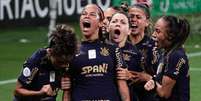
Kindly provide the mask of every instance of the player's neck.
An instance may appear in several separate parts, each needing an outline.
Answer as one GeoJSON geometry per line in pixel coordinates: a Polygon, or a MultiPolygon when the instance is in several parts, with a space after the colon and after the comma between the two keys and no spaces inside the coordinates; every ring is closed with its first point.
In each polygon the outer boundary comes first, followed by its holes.
{"type": "Polygon", "coordinates": [[[145,34],[144,33],[140,33],[142,34],[130,35],[130,39],[132,43],[132,44],[136,45],[137,44],[143,40],[145,34]]]}
{"type": "Polygon", "coordinates": [[[96,32],[88,36],[84,36],[83,40],[86,41],[94,41],[98,39],[98,32],[96,32]]]}
{"type": "Polygon", "coordinates": [[[124,47],[127,40],[127,37],[126,37],[117,45],[121,48],[124,47]]]}

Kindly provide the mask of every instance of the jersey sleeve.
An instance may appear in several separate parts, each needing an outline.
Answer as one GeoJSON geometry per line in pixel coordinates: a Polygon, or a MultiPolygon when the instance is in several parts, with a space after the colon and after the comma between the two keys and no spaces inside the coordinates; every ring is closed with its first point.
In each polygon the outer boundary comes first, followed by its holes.
{"type": "Polygon", "coordinates": [[[121,52],[120,48],[116,47],[115,50],[115,55],[116,67],[127,68],[129,67],[127,65],[123,58],[122,51],[121,52]]]}
{"type": "Polygon", "coordinates": [[[171,55],[170,56],[166,65],[165,72],[164,70],[164,75],[165,75],[173,79],[177,79],[179,74],[180,73],[182,68],[184,68],[185,65],[187,61],[186,58],[178,53],[174,53],[171,55]]]}
{"type": "Polygon", "coordinates": [[[31,57],[27,59],[23,65],[23,68],[19,77],[18,76],[18,81],[25,87],[26,87],[30,86],[32,82],[37,74],[39,69],[38,67],[40,63],[39,61],[41,60],[41,50],[36,51],[34,54],[33,53],[31,57]]]}
{"type": "Polygon", "coordinates": [[[144,70],[141,68],[141,63],[142,55],[137,49],[136,51],[137,55],[136,56],[136,65],[137,63],[136,71],[141,72],[144,70]]]}

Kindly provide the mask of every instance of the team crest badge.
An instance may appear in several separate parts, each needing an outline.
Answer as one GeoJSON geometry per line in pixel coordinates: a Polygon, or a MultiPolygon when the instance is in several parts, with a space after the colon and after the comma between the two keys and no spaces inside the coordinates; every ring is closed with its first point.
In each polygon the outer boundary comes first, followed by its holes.
{"type": "Polygon", "coordinates": [[[182,57],[181,60],[180,58],[176,66],[176,71],[173,73],[176,75],[178,75],[181,68],[186,62],[182,57]]]}
{"type": "Polygon", "coordinates": [[[130,61],[131,56],[127,54],[123,54],[123,57],[125,61],[130,61]]]}
{"type": "Polygon", "coordinates": [[[102,56],[108,56],[109,54],[109,49],[105,47],[102,48],[101,46],[100,50],[101,48],[100,53],[102,56]]]}
{"type": "Polygon", "coordinates": [[[23,74],[25,77],[29,77],[31,74],[31,72],[29,68],[27,67],[26,66],[23,70],[23,74]]]}
{"type": "MultiPolygon", "coordinates": [[[[29,74],[28,78],[27,79],[26,83],[29,84],[30,84],[37,73],[39,69],[36,67],[32,69],[30,73],[31,74],[27,73],[28,74],[24,73],[26,74],[22,73],[25,75],[28,75],[29,74]]],[[[27,70],[22,71],[25,72],[27,72],[27,70]]],[[[26,68],[27,68],[27,67],[26,66],[26,68]]]]}
{"type": "Polygon", "coordinates": [[[158,67],[157,68],[157,74],[161,73],[164,67],[164,63],[159,63],[158,67]]]}

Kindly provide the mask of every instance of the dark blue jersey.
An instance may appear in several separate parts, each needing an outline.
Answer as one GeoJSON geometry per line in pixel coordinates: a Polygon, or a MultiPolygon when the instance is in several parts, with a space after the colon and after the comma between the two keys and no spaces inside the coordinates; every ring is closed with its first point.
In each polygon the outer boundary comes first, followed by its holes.
{"type": "Polygon", "coordinates": [[[156,48],[156,42],[151,38],[145,35],[143,39],[140,43],[136,44],[137,49],[139,50],[142,55],[141,66],[144,70],[147,73],[153,76],[155,73],[156,75],[157,66],[158,56],[158,52],[156,48]]]}
{"type": "Polygon", "coordinates": [[[122,59],[116,59],[117,56],[121,56],[121,53],[118,53],[118,48],[115,46],[111,44],[103,44],[99,41],[97,40],[93,42],[82,42],[81,45],[80,49],[79,54],[77,54],[71,65],[70,69],[72,70],[73,81],[72,94],[72,100],[75,101],[120,101],[116,79],[116,67],[119,66],[124,66],[125,64],[124,62],[118,61],[122,59]],[[117,52],[118,54],[115,53],[117,52]]]}
{"type": "Polygon", "coordinates": [[[141,72],[142,71],[144,70],[140,67],[141,58],[141,54],[140,53],[135,46],[128,42],[126,42],[124,47],[120,48],[122,52],[124,61],[125,61],[128,67],[128,70],[141,72]]]}
{"type": "MultiPolygon", "coordinates": [[[[126,42],[124,47],[120,48],[122,52],[124,61],[125,61],[128,67],[129,72],[130,71],[134,71],[141,72],[144,70],[140,67],[141,65],[140,66],[141,59],[141,55],[140,53],[135,46],[128,42],[126,42]]],[[[135,91],[134,86],[137,86],[132,84],[132,85],[130,84],[134,82],[130,81],[128,81],[128,84],[130,93],[131,101],[137,101],[137,97],[136,90],[135,91]]]]}
{"type": "Polygon", "coordinates": [[[176,84],[174,86],[172,90],[171,96],[167,99],[163,99],[160,101],[190,101],[190,97],[189,82],[190,84],[189,77],[189,68],[188,59],[183,48],[180,48],[168,54],[165,54],[165,62],[161,63],[160,62],[160,66],[164,66],[164,71],[163,69],[159,70],[157,76],[161,75],[162,72],[162,76],[164,75],[169,77],[175,80],[176,80],[176,84]]]}
{"type": "MultiPolygon", "coordinates": [[[[149,74],[153,76],[154,75],[155,75],[157,70],[158,56],[159,58],[158,53],[158,51],[156,46],[156,42],[151,38],[145,35],[143,39],[137,44],[136,45],[137,49],[138,49],[142,56],[141,61],[141,67],[143,70],[144,71],[149,74]]],[[[137,85],[134,85],[133,89],[136,93],[139,99],[139,101],[157,101],[158,99],[156,97],[154,92],[149,92],[144,89],[144,84],[147,82],[143,82],[137,85]]]]}
{"type": "Polygon", "coordinates": [[[41,101],[39,100],[48,101],[55,101],[58,89],[60,86],[61,71],[59,71],[55,69],[47,58],[46,56],[47,54],[46,49],[40,49],[37,51],[28,59],[26,61],[23,65],[23,69],[18,79],[18,81],[22,84],[23,88],[30,90],[37,91],[38,91],[44,86],[42,85],[50,84],[53,90],[54,92],[55,90],[55,96],[49,97],[51,96],[34,96],[26,97],[22,96],[22,97],[17,96],[15,97],[15,101],[41,101]]]}

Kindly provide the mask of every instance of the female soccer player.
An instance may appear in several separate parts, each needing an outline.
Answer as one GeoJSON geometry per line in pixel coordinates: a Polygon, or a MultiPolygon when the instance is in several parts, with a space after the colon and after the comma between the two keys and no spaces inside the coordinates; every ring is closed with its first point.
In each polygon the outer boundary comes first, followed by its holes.
{"type": "Polygon", "coordinates": [[[158,48],[160,48],[164,50],[160,63],[158,67],[156,78],[147,82],[144,86],[146,90],[151,90],[155,88],[157,93],[161,98],[160,101],[190,101],[189,80],[189,68],[188,59],[185,52],[184,48],[182,46],[186,40],[190,32],[190,26],[186,19],[180,19],[174,16],[163,16],[156,22],[155,26],[154,37],[155,35],[158,43],[158,48]]]}
{"type": "Polygon", "coordinates": [[[72,73],[71,72],[72,78],[72,100],[75,101],[130,101],[130,98],[128,88],[125,80],[118,80],[116,77],[117,67],[120,68],[125,67],[124,64],[126,64],[122,61],[121,54],[116,46],[110,43],[101,43],[98,35],[99,29],[102,24],[104,17],[103,10],[102,12],[101,8],[94,4],[88,4],[83,10],[80,17],[80,25],[83,36],[83,41],[82,41],[79,49],[79,53],[77,54],[70,67],[73,67],[69,69],[71,69],[72,73]]]}
{"type": "MultiPolygon", "coordinates": [[[[112,42],[118,44],[123,54],[123,58],[128,66],[128,70],[131,71],[135,71],[139,72],[143,71],[141,67],[140,69],[140,62],[141,56],[139,52],[136,47],[129,42],[127,41],[128,35],[129,35],[131,30],[130,29],[130,24],[129,19],[127,14],[123,12],[118,12],[113,15],[109,24],[109,31],[111,38],[110,38],[112,42]]],[[[132,101],[137,101],[136,96],[134,96],[133,92],[134,92],[132,88],[134,86],[130,86],[130,93],[132,101]]],[[[120,78],[122,77],[120,72],[122,71],[120,69],[118,72],[119,79],[120,78]]],[[[130,83],[129,81],[128,83],[130,83]]]]}
{"type": "Polygon", "coordinates": [[[53,31],[50,37],[50,43],[48,48],[42,48],[38,50],[28,59],[26,61],[23,65],[23,69],[17,81],[16,86],[14,93],[15,96],[14,101],[56,101],[56,96],[58,91],[60,87],[61,82],[60,81],[62,76],[65,71],[65,68],[68,68],[70,62],[74,56],[76,49],[76,38],[74,32],[67,26],[62,24],[57,26],[55,31],[53,31]]]}
{"type": "Polygon", "coordinates": [[[115,6],[114,8],[113,6],[108,8],[104,11],[104,14],[105,18],[103,22],[104,22],[104,26],[108,28],[108,25],[111,20],[112,15],[118,11],[119,11],[119,8],[115,6]]]}
{"type": "Polygon", "coordinates": [[[150,35],[150,12],[148,7],[144,4],[137,3],[129,7],[128,12],[130,16],[131,26],[131,33],[129,37],[130,40],[132,44],[136,45],[137,48],[140,52],[142,54],[141,67],[142,68],[144,72],[129,72],[133,75],[131,76],[135,86],[135,84],[139,84],[138,85],[134,87],[134,91],[136,92],[138,96],[140,101],[155,101],[154,94],[149,92],[145,91],[143,86],[146,82],[152,78],[152,76],[156,74],[157,67],[156,63],[157,64],[158,54],[156,49],[155,42],[149,35],[150,35]]]}

